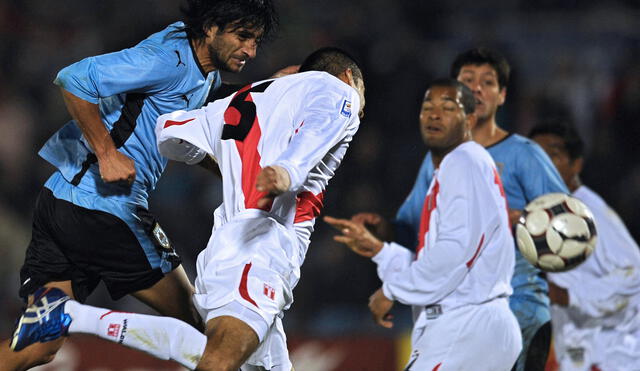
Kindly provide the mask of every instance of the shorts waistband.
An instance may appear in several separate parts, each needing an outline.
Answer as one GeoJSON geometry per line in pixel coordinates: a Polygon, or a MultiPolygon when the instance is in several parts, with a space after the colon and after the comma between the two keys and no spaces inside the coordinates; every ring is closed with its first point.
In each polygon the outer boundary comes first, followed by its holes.
{"type": "Polygon", "coordinates": [[[425,315],[427,320],[435,319],[439,317],[446,312],[448,312],[457,308],[468,305],[479,305],[491,302],[491,301],[509,297],[505,294],[503,294],[492,298],[480,303],[474,304],[465,304],[458,306],[449,306],[438,304],[432,304],[424,306],[425,315]]]}

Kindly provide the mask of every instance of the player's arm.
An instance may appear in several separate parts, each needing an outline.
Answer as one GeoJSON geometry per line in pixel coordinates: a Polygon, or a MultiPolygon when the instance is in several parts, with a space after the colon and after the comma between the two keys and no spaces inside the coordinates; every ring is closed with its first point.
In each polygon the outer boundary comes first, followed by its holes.
{"type": "Polygon", "coordinates": [[[171,160],[182,162],[192,165],[211,160],[212,166],[215,166],[215,145],[212,138],[219,137],[221,125],[210,125],[208,118],[208,114],[217,115],[223,111],[209,112],[214,107],[222,107],[222,105],[210,105],[204,108],[188,111],[177,111],[167,114],[162,115],[157,119],[155,131],[156,135],[158,148],[161,155],[171,160]]]}
{"type": "Polygon", "coordinates": [[[287,148],[272,165],[276,165],[285,169],[289,175],[291,184],[288,190],[295,191],[300,188],[306,179],[309,172],[315,165],[319,163],[328,152],[342,140],[355,134],[357,130],[359,121],[356,114],[359,107],[359,99],[356,91],[341,82],[333,82],[333,84],[321,84],[319,80],[317,85],[307,91],[305,95],[306,104],[300,119],[303,124],[292,138],[287,148]],[[342,113],[345,102],[353,104],[348,115],[342,113]]]}
{"type": "Polygon", "coordinates": [[[62,94],[67,108],[72,117],[77,123],[81,130],[85,138],[93,150],[97,158],[101,177],[106,182],[114,182],[125,181],[131,183],[135,178],[136,172],[133,160],[117,150],[109,133],[103,123],[100,116],[98,105],[82,99],[74,95],[65,89],[61,89],[62,94]]]}
{"type": "Polygon", "coordinates": [[[123,51],[87,58],[69,66],[60,71],[54,83],[60,87],[68,110],[81,129],[85,138],[93,150],[97,158],[102,178],[105,182],[126,181],[131,182],[135,177],[134,161],[118,151],[101,118],[98,105],[99,99],[126,92],[150,92],[170,85],[175,79],[175,73],[169,73],[165,70],[167,66],[160,56],[161,52],[151,47],[144,48],[138,47],[123,50],[123,51]]]}
{"type": "Polygon", "coordinates": [[[527,202],[547,193],[558,192],[568,194],[569,191],[556,168],[549,157],[539,145],[534,142],[528,142],[521,157],[522,161],[518,162],[519,167],[517,173],[518,179],[524,191],[527,202]]]}
{"type": "MultiPolygon", "coordinates": [[[[438,302],[458,287],[468,273],[474,261],[484,247],[483,240],[490,237],[483,235],[482,225],[488,226],[498,225],[498,214],[491,220],[483,220],[482,205],[474,194],[473,176],[469,172],[468,161],[459,161],[460,155],[450,159],[447,167],[441,170],[438,206],[440,213],[440,222],[437,226],[438,237],[434,244],[405,270],[393,272],[383,280],[383,292],[387,298],[411,305],[424,305],[438,302]]],[[[493,232],[494,228],[489,227],[487,233],[493,232]]]]}
{"type": "Polygon", "coordinates": [[[262,191],[270,192],[272,196],[287,191],[296,192],[303,184],[312,168],[318,164],[335,145],[343,146],[343,149],[335,152],[344,155],[346,147],[358,128],[359,120],[356,113],[359,109],[359,98],[354,89],[339,81],[329,82],[316,80],[314,87],[306,88],[303,92],[306,103],[298,120],[304,123],[293,136],[286,150],[271,164],[261,171],[269,173],[262,177],[259,175],[258,180],[266,178],[260,187],[262,191]]]}

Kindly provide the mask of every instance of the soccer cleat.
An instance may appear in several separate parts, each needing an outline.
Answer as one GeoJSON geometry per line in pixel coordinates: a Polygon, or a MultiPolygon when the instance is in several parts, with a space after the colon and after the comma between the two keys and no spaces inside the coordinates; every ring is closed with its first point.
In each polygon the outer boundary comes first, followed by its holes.
{"type": "Polygon", "coordinates": [[[70,315],[64,312],[64,303],[70,299],[62,290],[55,288],[40,288],[34,294],[34,303],[26,309],[18,321],[10,346],[12,350],[19,351],[32,344],[38,342],[45,342],[54,340],[62,336],[66,336],[70,325],[72,321],[70,315]]]}

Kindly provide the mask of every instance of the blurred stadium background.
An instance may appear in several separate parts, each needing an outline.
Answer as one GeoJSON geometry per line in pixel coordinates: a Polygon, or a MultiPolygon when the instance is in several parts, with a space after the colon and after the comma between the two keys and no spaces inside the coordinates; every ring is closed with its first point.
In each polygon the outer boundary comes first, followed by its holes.
{"type": "MultiPolygon", "coordinates": [[[[425,151],[416,124],[423,89],[430,79],[448,74],[448,66],[457,53],[480,44],[501,50],[511,62],[513,71],[506,104],[499,113],[499,125],[523,135],[540,119],[560,116],[574,121],[588,144],[584,181],[608,200],[626,222],[636,241],[640,236],[640,165],[637,146],[640,140],[640,3],[636,0],[510,0],[463,1],[437,0],[302,1],[276,0],[282,20],[278,38],[264,47],[241,75],[228,77],[228,81],[243,82],[264,78],[284,66],[299,63],[309,52],[321,46],[336,45],[346,48],[363,63],[367,88],[366,117],[344,163],[328,189],[324,215],[347,217],[358,211],[375,211],[391,218],[410,189],[425,151]]],[[[82,58],[126,48],[180,18],[177,0],[46,1],[26,0],[0,0],[0,298],[0,335],[7,337],[22,306],[17,294],[19,271],[30,236],[31,213],[37,193],[53,168],[35,154],[47,138],[70,118],[53,80],[59,69],[82,58]]],[[[298,371],[363,370],[392,370],[402,361],[410,318],[406,308],[396,307],[396,327],[390,331],[374,327],[367,308],[367,298],[379,285],[373,265],[332,242],[332,232],[320,221],[315,232],[292,309],[286,313],[285,325],[291,340],[294,362],[298,371]]],[[[156,214],[184,259],[184,266],[193,279],[196,255],[208,240],[214,207],[220,202],[220,183],[203,170],[171,163],[151,200],[151,211],[156,214]]],[[[180,368],[120,351],[90,338],[77,338],[48,370],[152,370],[180,368]]],[[[127,311],[150,312],[131,299],[112,302],[101,287],[88,303],[127,311]]]]}

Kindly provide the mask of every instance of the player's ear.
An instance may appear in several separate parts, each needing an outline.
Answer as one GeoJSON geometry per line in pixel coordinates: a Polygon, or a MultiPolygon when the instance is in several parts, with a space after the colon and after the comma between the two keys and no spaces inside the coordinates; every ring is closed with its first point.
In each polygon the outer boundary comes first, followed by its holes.
{"type": "Polygon", "coordinates": [[[582,157],[580,157],[572,161],[571,168],[572,172],[576,175],[579,175],[581,172],[582,171],[584,162],[582,157]]]}
{"type": "Polygon", "coordinates": [[[507,88],[505,87],[503,87],[500,89],[498,101],[498,106],[499,106],[503,105],[506,99],[507,88]]]}
{"type": "Polygon", "coordinates": [[[353,72],[351,68],[346,68],[344,71],[336,76],[337,77],[344,82],[349,85],[355,88],[356,88],[356,85],[353,76],[353,72]]]}
{"type": "Polygon", "coordinates": [[[215,23],[208,26],[205,26],[204,31],[205,35],[205,39],[210,42],[210,41],[214,40],[219,30],[219,28],[215,23]]]}

